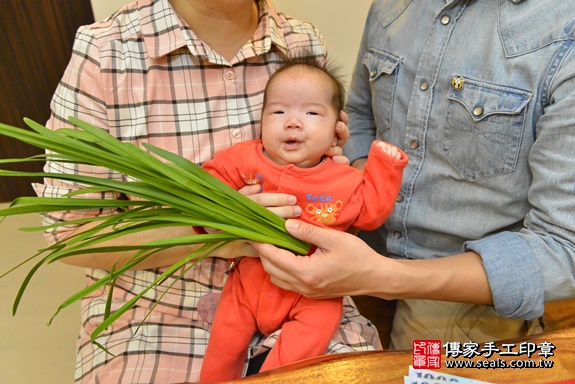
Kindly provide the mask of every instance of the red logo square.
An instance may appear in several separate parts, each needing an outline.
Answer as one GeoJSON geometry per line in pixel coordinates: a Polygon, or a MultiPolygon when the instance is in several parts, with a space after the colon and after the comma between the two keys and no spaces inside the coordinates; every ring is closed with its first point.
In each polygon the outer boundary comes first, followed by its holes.
{"type": "Polygon", "coordinates": [[[416,369],[441,369],[441,340],[413,340],[413,367],[416,369]]]}

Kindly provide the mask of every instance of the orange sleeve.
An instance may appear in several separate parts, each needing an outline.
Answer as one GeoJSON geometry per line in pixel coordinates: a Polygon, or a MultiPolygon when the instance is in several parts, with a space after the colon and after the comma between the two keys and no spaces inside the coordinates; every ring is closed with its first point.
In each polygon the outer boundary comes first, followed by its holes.
{"type": "Polygon", "coordinates": [[[240,165],[240,160],[249,162],[251,157],[247,155],[253,153],[248,146],[247,142],[236,144],[231,147],[216,153],[213,159],[202,164],[202,168],[209,173],[233,188],[237,190],[246,185],[245,181],[241,178],[238,166],[240,165]]]}
{"type": "Polygon", "coordinates": [[[403,171],[408,161],[408,156],[404,152],[400,150],[401,156],[399,160],[393,158],[382,151],[374,142],[371,147],[367,162],[364,169],[363,183],[357,191],[355,198],[360,199],[362,203],[361,211],[357,219],[353,225],[355,229],[372,230],[378,228],[388,219],[394,208],[397,196],[401,187],[403,171]]]}

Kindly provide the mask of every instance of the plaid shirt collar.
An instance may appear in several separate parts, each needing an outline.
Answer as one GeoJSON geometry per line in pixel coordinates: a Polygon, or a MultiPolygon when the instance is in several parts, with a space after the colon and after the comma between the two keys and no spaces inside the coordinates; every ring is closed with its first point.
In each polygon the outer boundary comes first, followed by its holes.
{"type": "Polygon", "coordinates": [[[157,59],[183,47],[187,47],[193,55],[200,59],[221,65],[229,65],[241,60],[268,52],[274,46],[283,53],[288,52],[283,30],[279,27],[280,23],[279,17],[274,5],[267,0],[259,0],[259,25],[252,38],[240,51],[236,57],[229,63],[199,39],[196,35],[174,11],[168,0],[140,0],[138,4],[140,26],[143,39],[151,58],[157,59]]]}

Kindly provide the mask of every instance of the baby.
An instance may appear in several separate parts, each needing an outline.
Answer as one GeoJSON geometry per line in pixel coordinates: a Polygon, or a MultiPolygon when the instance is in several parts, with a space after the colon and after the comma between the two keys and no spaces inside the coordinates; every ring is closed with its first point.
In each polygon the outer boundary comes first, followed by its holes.
{"type": "MultiPolygon", "coordinates": [[[[382,225],[393,209],[400,186],[403,170],[408,160],[407,155],[395,146],[379,141],[374,142],[364,171],[337,163],[325,155],[331,147],[336,145],[335,127],[343,107],[344,87],[330,68],[310,57],[301,57],[287,60],[270,78],[266,86],[261,122],[263,139],[244,142],[217,153],[213,159],[203,165],[205,170],[237,189],[249,184],[261,184],[263,192],[278,192],[295,195],[303,211],[301,219],[314,224],[341,230],[356,229],[372,230],[382,225]]],[[[258,258],[243,257],[230,272],[217,307],[200,378],[203,382],[233,380],[241,377],[250,340],[257,331],[269,335],[281,328],[281,333],[262,366],[263,371],[306,358],[318,356],[326,352],[333,334],[338,329],[342,315],[342,298],[313,300],[279,288],[271,283],[258,258]]]]}

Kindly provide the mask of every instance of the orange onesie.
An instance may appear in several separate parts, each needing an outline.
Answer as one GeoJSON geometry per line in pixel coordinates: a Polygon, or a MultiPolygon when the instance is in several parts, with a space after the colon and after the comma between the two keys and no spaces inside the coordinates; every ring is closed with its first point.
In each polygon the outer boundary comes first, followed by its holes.
{"type": "MultiPolygon", "coordinates": [[[[272,284],[258,258],[246,257],[229,273],[214,318],[200,377],[201,382],[225,381],[240,378],[251,339],[258,330],[266,336],[281,328],[281,332],[276,343],[265,360],[261,370],[267,370],[299,360],[324,354],[333,335],[339,326],[342,314],[342,299],[312,300],[290,291],[283,290],[272,284]]],[[[261,140],[253,140],[240,143],[216,154],[213,160],[204,163],[203,168],[237,190],[248,184],[261,184],[263,192],[279,192],[295,195],[303,211],[300,219],[316,225],[345,231],[349,228],[372,230],[382,225],[392,212],[401,183],[402,173],[408,159],[406,154],[401,151],[402,158],[397,161],[373,144],[364,171],[333,162],[331,158],[326,158],[317,166],[310,168],[299,168],[293,165],[277,165],[264,154],[261,140]]]]}

